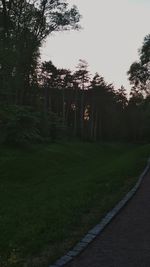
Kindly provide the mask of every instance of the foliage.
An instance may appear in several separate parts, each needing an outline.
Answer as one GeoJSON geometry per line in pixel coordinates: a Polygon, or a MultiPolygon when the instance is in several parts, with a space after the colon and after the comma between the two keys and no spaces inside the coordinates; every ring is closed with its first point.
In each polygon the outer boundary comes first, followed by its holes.
{"type": "MultiPolygon", "coordinates": [[[[39,114],[44,114],[43,119],[43,123],[45,132],[44,136],[51,133],[53,139],[57,138],[54,133],[55,123],[46,120],[51,120],[49,114],[55,113],[55,117],[61,118],[61,114],[48,110],[48,91],[47,87],[51,85],[45,76],[44,85],[45,85],[44,94],[40,90],[40,80],[38,74],[40,51],[39,49],[46,37],[54,31],[58,31],[76,29],[80,28],[79,24],[80,16],[76,6],[70,7],[66,1],[56,0],[53,1],[49,0],[20,0],[2,0],[0,3],[0,81],[1,85],[0,92],[0,104],[8,107],[1,110],[2,115],[1,129],[2,127],[1,138],[7,142],[14,143],[34,142],[36,140],[40,140],[42,131],[40,127],[42,125],[39,114]],[[35,119],[37,119],[39,124],[37,127],[35,119]],[[32,112],[32,108],[34,110],[35,116],[32,112]],[[28,105],[29,109],[24,108],[28,105]],[[48,126],[51,122],[52,126],[48,126]]],[[[49,68],[50,64],[45,66],[43,62],[42,79],[44,78],[44,72],[45,68],[49,68]]],[[[57,78],[57,86],[59,80],[57,75],[53,75],[57,78]]],[[[54,65],[52,71],[57,71],[54,65]]],[[[63,129],[65,126],[65,121],[63,121],[63,129]]],[[[57,127],[60,131],[61,126],[57,127]]],[[[61,78],[62,71],[59,75],[61,78]]]]}
{"type": "Polygon", "coordinates": [[[127,73],[129,76],[129,80],[134,87],[132,87],[137,89],[145,95],[149,95],[150,93],[150,34],[144,38],[144,40],[143,44],[139,52],[139,57],[140,57],[138,62],[134,62],[130,67],[129,71],[127,73]]]}
{"type": "Polygon", "coordinates": [[[67,128],[63,121],[62,117],[60,117],[56,114],[52,112],[49,112],[45,115],[43,112],[41,115],[40,135],[41,135],[44,141],[53,142],[58,141],[56,140],[63,139],[66,135],[67,137],[67,128]]]}
{"type": "Polygon", "coordinates": [[[127,125],[130,130],[128,134],[128,136],[132,141],[132,139],[136,141],[149,141],[150,139],[150,126],[149,122],[150,116],[150,34],[144,38],[144,40],[143,44],[139,52],[139,61],[132,64],[128,72],[129,78],[129,80],[133,86],[131,90],[129,104],[128,102],[127,113],[128,120],[127,125]]]}
{"type": "Polygon", "coordinates": [[[1,141],[5,142],[5,143],[21,145],[31,143],[37,142],[37,141],[41,140],[39,129],[40,118],[38,113],[34,111],[29,107],[10,106],[8,107],[1,107],[0,110],[0,116],[1,120],[0,121],[1,137],[1,141]]]}
{"type": "Polygon", "coordinates": [[[39,55],[39,49],[47,36],[55,31],[78,29],[79,27],[80,14],[75,6],[69,8],[67,1],[55,0],[20,0],[22,1],[14,0],[4,0],[0,2],[0,60],[1,98],[4,101],[8,104],[26,104],[27,99],[26,92],[28,90],[34,79],[36,79],[39,55]]]}
{"type": "Polygon", "coordinates": [[[3,124],[1,134],[6,141],[15,143],[28,141],[29,142],[34,142],[38,140],[56,141],[60,137],[69,136],[92,141],[128,140],[136,142],[147,142],[149,139],[150,128],[149,123],[149,93],[150,39],[150,35],[146,36],[139,54],[139,61],[132,64],[128,73],[130,82],[133,86],[131,92],[129,101],[127,98],[126,89],[122,86],[116,89],[112,84],[108,84],[103,77],[96,73],[92,78],[88,70],[88,65],[86,61],[80,59],[76,70],[72,73],[70,69],[58,68],[50,61],[39,63],[40,49],[46,37],[54,31],[58,31],[74,29],[80,29],[79,25],[80,15],[76,7],[70,7],[68,3],[64,0],[23,0],[19,1],[15,0],[3,0],[0,3],[0,78],[1,85],[0,92],[0,104],[14,110],[12,113],[5,110],[3,113],[3,124]],[[37,115],[34,116],[38,119],[37,125],[30,114],[27,114],[26,106],[37,115]],[[15,106],[20,111],[15,113],[15,106]],[[33,119],[33,127],[29,127],[33,119]],[[28,125],[26,128],[24,120],[28,125]]]}

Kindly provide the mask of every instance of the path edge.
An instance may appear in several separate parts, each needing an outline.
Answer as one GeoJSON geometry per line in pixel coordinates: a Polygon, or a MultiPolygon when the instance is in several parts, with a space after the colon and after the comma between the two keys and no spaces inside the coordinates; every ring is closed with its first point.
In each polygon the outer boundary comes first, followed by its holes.
{"type": "Polygon", "coordinates": [[[138,180],[134,186],[123,198],[119,203],[114,206],[114,208],[107,213],[104,218],[102,218],[99,224],[98,224],[90,230],[88,232],[73,248],[62,257],[56,261],[53,265],[49,265],[49,267],[62,267],[64,266],[71,261],[78,255],[95,239],[111,221],[121,210],[127,203],[135,194],[139,188],[141,184],[143,179],[147,173],[150,167],[150,157],[147,162],[147,164],[144,170],[141,175],[140,175],[138,180]]]}

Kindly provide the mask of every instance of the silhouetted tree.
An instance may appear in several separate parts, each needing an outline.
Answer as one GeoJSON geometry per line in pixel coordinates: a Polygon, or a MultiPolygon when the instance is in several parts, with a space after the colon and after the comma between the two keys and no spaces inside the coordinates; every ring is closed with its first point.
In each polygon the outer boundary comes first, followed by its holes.
{"type": "Polygon", "coordinates": [[[84,60],[79,60],[79,63],[77,67],[77,71],[75,72],[76,82],[77,82],[80,89],[80,125],[81,137],[84,138],[84,125],[85,121],[84,118],[84,114],[86,106],[85,99],[85,90],[87,90],[89,85],[89,79],[88,65],[86,61],[84,60]]]}
{"type": "Polygon", "coordinates": [[[149,99],[150,93],[150,35],[147,35],[144,39],[143,45],[139,51],[139,62],[134,62],[131,66],[128,72],[129,78],[129,80],[133,86],[131,90],[129,103],[128,106],[128,118],[130,130],[130,134],[134,140],[141,140],[146,138],[150,128],[148,119],[149,117],[149,103],[150,97],[149,99]]]}
{"type": "Polygon", "coordinates": [[[140,55],[139,62],[134,62],[130,67],[129,72],[128,70],[129,80],[133,86],[133,88],[135,88],[143,93],[143,95],[147,95],[150,94],[150,35],[147,35],[144,39],[144,41],[142,47],[139,51],[139,57],[140,55]]]}
{"type": "Polygon", "coordinates": [[[20,104],[24,104],[24,96],[27,101],[29,94],[25,91],[29,90],[33,74],[35,77],[37,63],[39,56],[39,48],[46,37],[54,31],[68,30],[73,29],[78,29],[80,16],[76,7],[74,6],[69,9],[67,1],[55,0],[54,1],[48,0],[14,0],[12,1],[4,0],[0,2],[0,29],[1,27],[0,36],[0,60],[1,64],[0,69],[0,78],[2,82],[3,94],[7,101],[9,103],[11,99],[14,103],[20,104]],[[7,97],[5,97],[6,92],[7,97]]]}

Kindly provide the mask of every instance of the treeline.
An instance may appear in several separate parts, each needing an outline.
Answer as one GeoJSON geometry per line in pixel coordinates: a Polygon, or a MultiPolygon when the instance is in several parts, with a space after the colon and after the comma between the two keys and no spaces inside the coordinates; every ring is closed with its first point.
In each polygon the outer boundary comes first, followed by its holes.
{"type": "MultiPolygon", "coordinates": [[[[137,142],[142,142],[149,141],[150,135],[150,96],[148,91],[133,86],[130,94],[130,98],[128,100],[126,89],[122,86],[121,88],[117,89],[111,84],[106,83],[103,77],[101,77],[97,72],[94,77],[90,78],[90,75],[88,71],[88,66],[86,62],[82,60],[80,60],[77,70],[73,73],[68,70],[62,69],[58,69],[50,62],[44,62],[41,66],[40,72],[41,92],[43,92],[45,114],[56,114],[61,120],[67,135],[81,138],[83,140],[104,141],[123,140],[137,142]]],[[[133,73],[129,71],[130,78],[133,73]]]]}
{"type": "Polygon", "coordinates": [[[111,140],[122,137],[124,135],[124,131],[121,125],[122,120],[124,115],[124,111],[127,104],[126,92],[123,87],[116,91],[115,90],[112,84],[107,84],[103,77],[96,74],[91,80],[86,61],[80,60],[77,70],[73,74],[69,70],[61,69],[56,69],[51,62],[44,62],[41,67],[41,92],[43,92],[44,105],[46,114],[52,113],[57,115],[62,120],[62,124],[66,130],[66,134],[86,140],[111,140]]]}
{"type": "Polygon", "coordinates": [[[129,100],[127,96],[124,86],[116,90],[112,84],[108,84],[97,72],[92,79],[89,73],[87,64],[84,60],[80,60],[79,64],[73,73],[69,70],[63,69],[59,69],[50,61],[40,63],[40,54],[39,49],[46,37],[54,31],[75,29],[79,29],[80,14],[75,6],[70,9],[66,1],[57,0],[51,1],[42,0],[38,1],[16,0],[10,1],[4,0],[0,2],[0,114],[0,139],[1,143],[23,144],[37,142],[54,141],[58,138],[66,137],[69,138],[73,137],[93,141],[104,141],[123,140],[137,142],[148,142],[150,138],[150,127],[149,123],[150,117],[149,71],[150,53],[150,36],[145,37],[140,53],[140,58],[138,62],[132,64],[128,73],[130,81],[133,85],[129,100]]]}

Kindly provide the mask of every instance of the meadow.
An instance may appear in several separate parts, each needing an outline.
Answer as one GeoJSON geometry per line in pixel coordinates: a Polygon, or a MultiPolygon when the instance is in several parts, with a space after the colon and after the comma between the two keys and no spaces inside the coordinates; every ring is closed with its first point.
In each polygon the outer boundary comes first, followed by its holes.
{"type": "Polygon", "coordinates": [[[46,267],[56,259],[61,256],[68,250],[93,226],[122,198],[135,183],[143,169],[149,156],[150,150],[150,145],[144,145],[113,143],[102,143],[62,142],[54,144],[34,146],[25,150],[11,148],[1,147],[0,154],[0,266],[5,267],[27,266],[46,267]]]}

